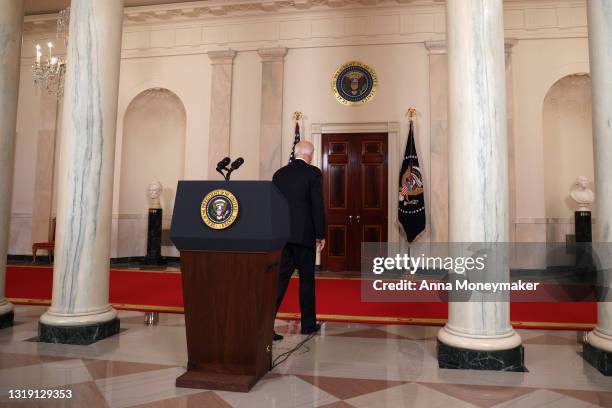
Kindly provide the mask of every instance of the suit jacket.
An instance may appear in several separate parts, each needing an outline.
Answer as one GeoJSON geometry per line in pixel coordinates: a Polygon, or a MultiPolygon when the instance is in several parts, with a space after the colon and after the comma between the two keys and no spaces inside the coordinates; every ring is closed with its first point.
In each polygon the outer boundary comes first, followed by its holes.
{"type": "Polygon", "coordinates": [[[279,169],[273,176],[273,182],[285,197],[288,202],[290,210],[290,237],[288,242],[305,246],[314,247],[317,239],[323,239],[325,235],[325,216],[321,183],[322,175],[320,170],[316,167],[308,164],[304,160],[296,159],[291,163],[279,169]]]}

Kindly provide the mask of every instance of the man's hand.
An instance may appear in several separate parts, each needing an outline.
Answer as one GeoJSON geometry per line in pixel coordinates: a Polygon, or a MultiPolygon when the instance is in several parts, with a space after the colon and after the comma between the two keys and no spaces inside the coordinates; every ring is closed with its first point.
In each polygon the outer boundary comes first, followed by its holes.
{"type": "Polygon", "coordinates": [[[325,246],[326,240],[324,239],[317,239],[316,242],[316,248],[317,252],[321,252],[325,246]]]}

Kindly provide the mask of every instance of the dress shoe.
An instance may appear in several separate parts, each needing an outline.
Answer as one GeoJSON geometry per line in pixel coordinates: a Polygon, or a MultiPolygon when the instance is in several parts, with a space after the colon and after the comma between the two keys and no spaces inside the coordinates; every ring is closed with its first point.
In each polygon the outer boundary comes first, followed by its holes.
{"type": "Polygon", "coordinates": [[[315,333],[316,333],[320,330],[321,326],[321,324],[317,324],[313,327],[309,328],[302,328],[301,330],[301,334],[308,335],[315,333]]]}
{"type": "Polygon", "coordinates": [[[276,333],[277,332],[273,332],[273,341],[278,341],[283,340],[284,336],[281,335],[276,333]]]}

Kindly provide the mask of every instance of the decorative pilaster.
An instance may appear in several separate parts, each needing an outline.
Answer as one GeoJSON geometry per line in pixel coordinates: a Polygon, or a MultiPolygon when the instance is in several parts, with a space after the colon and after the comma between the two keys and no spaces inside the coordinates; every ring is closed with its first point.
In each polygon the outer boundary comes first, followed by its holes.
{"type": "Polygon", "coordinates": [[[119,322],[116,311],[109,304],[109,276],[114,158],[123,12],[123,0],[71,0],[70,41],[68,45],[62,129],[60,147],[56,247],[52,302],[51,306],[41,318],[39,326],[39,341],[76,344],[89,344],[119,332],[119,322]]]}
{"type": "MultiPolygon", "coordinates": [[[[508,241],[508,169],[506,97],[504,63],[503,0],[446,0],[447,22],[449,89],[449,143],[449,241],[457,243],[503,243],[508,241]]],[[[441,368],[451,368],[517,371],[524,370],[523,352],[520,336],[514,331],[510,323],[509,302],[473,300],[462,302],[449,302],[449,321],[439,333],[438,361],[441,368]]],[[[499,265],[487,269],[487,274],[496,273],[495,280],[509,279],[509,264],[499,265]]]]}
{"type": "MultiPolygon", "coordinates": [[[[598,198],[596,231],[595,235],[601,242],[600,248],[607,250],[602,259],[603,285],[612,286],[612,267],[610,263],[612,255],[610,248],[612,244],[612,165],[612,101],[612,46],[612,5],[609,0],[589,0],[587,3],[591,78],[592,82],[592,97],[595,181],[598,198]]],[[[598,323],[594,330],[588,334],[583,350],[584,358],[605,375],[612,375],[612,302],[599,302],[598,307],[598,323]]]]}
{"type": "Polygon", "coordinates": [[[12,195],[14,156],[16,133],[17,107],[19,87],[22,28],[24,9],[23,0],[0,0],[0,53],[2,60],[0,67],[0,191],[3,191],[0,195],[0,328],[12,326],[13,322],[13,305],[5,298],[5,277],[10,225],[10,215],[12,200],[12,195]]]}
{"type": "Polygon", "coordinates": [[[446,41],[429,41],[424,44],[429,52],[430,120],[431,182],[430,216],[432,242],[448,242],[448,117],[447,113],[448,85],[447,79],[448,75],[446,41]]]}
{"type": "Polygon", "coordinates": [[[215,171],[217,162],[230,154],[230,129],[232,85],[233,60],[236,54],[234,50],[224,50],[222,51],[212,51],[208,53],[210,59],[212,64],[211,83],[211,104],[209,134],[208,169],[208,178],[213,179],[217,173],[215,171]]]}
{"type": "Polygon", "coordinates": [[[32,242],[46,242],[49,237],[50,223],[52,216],[53,198],[54,170],[56,146],[57,113],[58,103],[57,97],[42,92],[41,99],[39,119],[36,159],[36,163],[32,222],[32,242]]]}
{"type": "Polygon", "coordinates": [[[282,160],[282,122],[283,100],[284,58],[287,53],[287,48],[270,48],[257,51],[262,59],[262,81],[261,104],[260,135],[259,147],[260,151],[259,168],[259,176],[260,180],[271,180],[275,171],[283,165],[282,160]]]}

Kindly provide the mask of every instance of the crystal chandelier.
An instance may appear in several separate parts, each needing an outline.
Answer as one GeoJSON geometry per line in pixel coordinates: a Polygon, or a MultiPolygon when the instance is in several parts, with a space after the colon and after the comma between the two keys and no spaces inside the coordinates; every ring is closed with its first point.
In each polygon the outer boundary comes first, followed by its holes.
{"type": "MultiPolygon", "coordinates": [[[[58,55],[53,55],[53,50],[54,46],[52,42],[47,42],[48,53],[43,57],[43,52],[40,44],[36,44],[36,60],[32,67],[32,73],[34,82],[42,91],[60,98],[63,96],[66,65],[66,60],[58,55]]],[[[57,24],[57,37],[63,39],[66,45],[68,41],[68,30],[70,13],[69,8],[60,12],[57,24]]]]}

